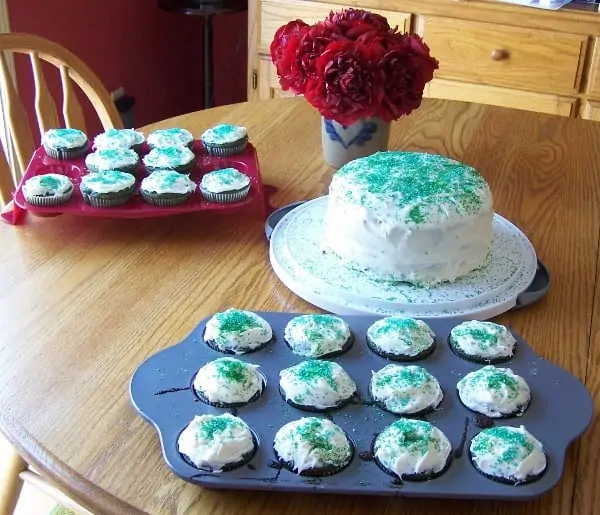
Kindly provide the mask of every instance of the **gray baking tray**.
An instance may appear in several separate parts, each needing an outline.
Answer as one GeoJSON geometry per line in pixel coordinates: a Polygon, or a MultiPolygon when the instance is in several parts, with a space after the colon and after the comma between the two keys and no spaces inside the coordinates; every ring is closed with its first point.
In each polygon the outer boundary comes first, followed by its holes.
{"type": "Polygon", "coordinates": [[[278,391],[279,370],[302,361],[301,357],[293,354],[283,339],[284,326],[296,313],[256,312],[272,324],[275,340],[261,351],[236,357],[259,366],[267,380],[267,386],[259,400],[236,410],[211,407],[197,400],[190,386],[196,371],[207,362],[225,355],[208,348],[203,339],[206,318],[181,343],[160,351],[143,362],[133,374],[130,385],[130,396],[135,409],[157,429],[164,459],[174,473],[185,480],[207,488],[255,490],[443,498],[526,500],[540,496],[555,486],[562,476],[567,447],[590,425],[593,413],[592,400],[584,385],[570,373],[538,356],[520,336],[514,333],[518,343],[514,357],[502,366],[508,366],[527,381],[531,388],[532,402],[522,417],[494,421],[495,425],[524,426],[543,443],[548,457],[548,466],[542,478],[529,484],[510,486],[487,479],[474,469],[468,457],[469,441],[491,420],[474,414],[462,405],[456,394],[456,383],[467,373],[482,366],[461,359],[450,350],[447,341],[451,328],[464,320],[453,319],[427,321],[436,334],[436,347],[431,355],[417,362],[436,376],[444,392],[444,398],[438,410],[418,418],[427,420],[441,429],[453,444],[453,457],[449,468],[441,477],[425,482],[399,481],[382,471],[372,459],[370,452],[374,436],[399,417],[370,404],[368,389],[371,373],[391,362],[371,352],[365,341],[367,328],[378,318],[371,316],[343,316],[353,331],[355,338],[353,345],[346,353],[331,360],[339,363],[357,383],[359,399],[342,409],[324,415],[345,430],[356,447],[351,465],[337,474],[322,478],[307,478],[276,467],[272,444],[276,431],[288,421],[315,414],[296,409],[285,403],[278,391]],[[259,448],[249,464],[235,470],[216,474],[203,472],[188,464],[177,451],[177,437],[194,416],[208,413],[217,414],[231,411],[246,421],[258,436],[259,448]]]}

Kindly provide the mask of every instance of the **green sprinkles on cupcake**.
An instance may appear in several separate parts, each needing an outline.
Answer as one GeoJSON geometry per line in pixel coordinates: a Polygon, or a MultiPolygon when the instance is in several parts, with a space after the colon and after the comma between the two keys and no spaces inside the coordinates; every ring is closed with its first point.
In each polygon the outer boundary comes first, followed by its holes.
{"type": "Polygon", "coordinates": [[[154,148],[143,158],[143,162],[148,172],[152,173],[154,171],[167,169],[182,173],[188,172],[195,166],[195,155],[189,148],[181,146],[172,146],[168,147],[158,147],[154,148]]]}
{"type": "Polygon", "coordinates": [[[233,168],[226,168],[206,173],[202,178],[200,184],[200,190],[203,197],[210,202],[223,203],[228,203],[240,201],[248,195],[250,188],[250,180],[248,176],[233,168]]]}
{"type": "Polygon", "coordinates": [[[370,326],[367,331],[367,343],[374,352],[386,358],[396,360],[416,360],[424,357],[433,351],[435,340],[435,334],[425,322],[411,318],[392,316],[377,321],[370,326]]]}
{"type": "Polygon", "coordinates": [[[258,350],[270,342],[273,336],[272,330],[268,322],[253,312],[235,309],[227,309],[226,311],[217,313],[207,321],[204,335],[204,339],[207,344],[216,350],[231,354],[241,354],[258,350]]]}
{"type": "Polygon", "coordinates": [[[46,207],[62,204],[68,201],[72,196],[74,189],[73,185],[69,177],[61,174],[54,174],[50,173],[31,177],[23,184],[22,191],[27,203],[37,206],[46,207]]]}
{"type": "Polygon", "coordinates": [[[326,314],[298,315],[288,322],[284,331],[285,340],[293,352],[299,355],[307,357],[323,357],[346,351],[352,341],[352,333],[347,323],[339,317],[326,314]]]}
{"type": "Polygon", "coordinates": [[[449,340],[451,348],[455,351],[456,354],[465,359],[479,363],[497,363],[508,360],[513,356],[516,344],[515,338],[505,326],[485,321],[466,321],[453,328],[451,331],[449,340]]]}
{"type": "Polygon", "coordinates": [[[42,144],[48,156],[57,159],[72,159],[83,156],[87,152],[89,145],[88,139],[85,133],[81,130],[69,128],[60,128],[58,129],[51,129],[45,132],[42,137],[42,144]]]}
{"type": "Polygon", "coordinates": [[[245,149],[248,141],[248,137],[246,128],[240,126],[229,124],[221,124],[205,131],[201,136],[201,140],[207,153],[222,157],[229,156],[242,153],[245,149]]]}
{"type": "Polygon", "coordinates": [[[140,186],[140,193],[143,199],[148,203],[156,206],[165,207],[181,204],[190,198],[197,187],[196,183],[190,179],[188,175],[177,172],[173,170],[158,170],[143,179],[140,186]]]}
{"type": "Polygon", "coordinates": [[[134,150],[127,148],[108,148],[98,150],[86,156],[85,163],[88,169],[93,172],[101,172],[113,170],[124,172],[133,173],[137,170],[139,163],[139,156],[134,150]]]}
{"type": "Polygon", "coordinates": [[[151,149],[161,147],[184,146],[190,148],[194,145],[194,137],[188,130],[180,128],[170,128],[168,129],[158,129],[147,136],[147,143],[151,149]]]}
{"type": "Polygon", "coordinates": [[[125,203],[130,199],[134,192],[135,184],[135,177],[129,173],[112,170],[108,170],[100,173],[91,173],[82,177],[80,185],[80,189],[83,196],[84,202],[92,206],[101,208],[118,206],[125,203]]]}

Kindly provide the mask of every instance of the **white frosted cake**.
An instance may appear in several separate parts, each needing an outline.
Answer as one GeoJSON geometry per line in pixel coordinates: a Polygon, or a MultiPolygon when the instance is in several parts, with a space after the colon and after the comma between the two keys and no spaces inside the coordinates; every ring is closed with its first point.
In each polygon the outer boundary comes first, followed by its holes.
{"type": "Polygon", "coordinates": [[[345,265],[372,273],[382,280],[403,281],[424,285],[456,280],[485,264],[492,241],[493,199],[491,190],[482,176],[472,167],[439,155],[409,152],[381,152],[350,162],[335,173],[330,184],[324,231],[324,247],[339,256],[345,265]]]}

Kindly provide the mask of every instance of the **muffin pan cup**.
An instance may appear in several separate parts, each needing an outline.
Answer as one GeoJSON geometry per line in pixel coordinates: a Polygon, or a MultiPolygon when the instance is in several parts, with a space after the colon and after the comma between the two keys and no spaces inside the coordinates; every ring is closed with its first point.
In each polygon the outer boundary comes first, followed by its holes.
{"type": "Polygon", "coordinates": [[[558,483],[563,473],[566,449],[590,424],[593,413],[591,397],[582,383],[570,373],[540,357],[520,336],[514,333],[517,343],[514,357],[501,365],[510,368],[525,379],[531,388],[532,402],[522,416],[499,420],[475,414],[462,405],[456,392],[456,384],[464,375],[483,366],[460,359],[448,346],[449,331],[464,319],[451,319],[427,321],[436,334],[436,345],[432,354],[416,362],[435,376],[444,392],[444,397],[437,410],[417,418],[431,422],[447,436],[452,445],[451,459],[446,471],[437,478],[426,481],[399,480],[382,470],[373,458],[373,444],[375,436],[400,417],[376,407],[369,394],[370,375],[391,362],[373,353],[366,344],[366,330],[379,317],[365,316],[343,316],[353,331],[354,343],[346,352],[329,360],[339,363],[356,383],[358,394],[346,406],[336,410],[317,414],[292,407],[283,400],[279,392],[279,371],[307,359],[293,354],[283,339],[285,325],[296,313],[255,312],[271,324],[275,340],[261,350],[236,357],[259,366],[268,384],[259,399],[252,403],[232,410],[208,406],[197,399],[189,385],[198,369],[208,362],[225,355],[210,348],[203,340],[206,318],[182,342],[150,356],[135,370],[130,383],[130,395],[134,408],[157,430],[166,464],[178,477],[206,488],[348,494],[442,498],[528,500],[546,493],[558,483]],[[353,459],[342,471],[326,477],[308,478],[289,471],[276,461],[273,446],[274,435],[287,422],[310,416],[327,417],[345,431],[355,448],[353,459]],[[259,444],[255,456],[244,466],[221,474],[208,473],[194,468],[178,453],[177,437],[196,414],[233,412],[245,421],[255,433],[259,444]],[[508,485],[486,478],[474,468],[469,457],[470,440],[482,429],[490,425],[525,426],[543,445],[548,458],[548,467],[540,478],[528,484],[508,485]]]}

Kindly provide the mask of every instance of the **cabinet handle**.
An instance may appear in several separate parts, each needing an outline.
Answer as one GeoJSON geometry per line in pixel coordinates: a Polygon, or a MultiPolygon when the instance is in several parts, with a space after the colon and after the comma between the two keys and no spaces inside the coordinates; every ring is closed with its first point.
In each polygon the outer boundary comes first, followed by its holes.
{"type": "Polygon", "coordinates": [[[503,60],[508,58],[509,54],[507,50],[501,49],[494,49],[491,54],[491,56],[492,60],[497,61],[503,60]]]}

